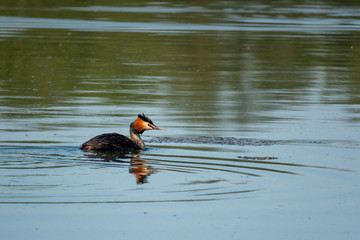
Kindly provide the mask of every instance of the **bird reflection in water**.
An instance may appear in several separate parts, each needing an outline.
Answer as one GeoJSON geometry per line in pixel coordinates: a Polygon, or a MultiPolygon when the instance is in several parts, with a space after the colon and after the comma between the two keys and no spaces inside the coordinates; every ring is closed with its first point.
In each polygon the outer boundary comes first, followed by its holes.
{"type": "Polygon", "coordinates": [[[136,176],[136,180],[137,184],[143,184],[148,182],[147,179],[147,177],[156,172],[156,168],[155,170],[151,165],[147,164],[145,164],[149,162],[144,160],[139,156],[132,156],[131,158],[129,172],[134,174],[136,176]]]}
{"type": "Polygon", "coordinates": [[[158,171],[152,167],[149,163],[149,161],[143,160],[141,157],[143,151],[138,151],[129,153],[117,152],[113,152],[93,151],[89,150],[85,152],[89,153],[84,155],[91,160],[98,161],[100,158],[103,162],[126,163],[128,162],[126,160],[130,159],[129,173],[135,174],[137,184],[143,184],[148,182],[147,178],[152,174],[158,171]]]}

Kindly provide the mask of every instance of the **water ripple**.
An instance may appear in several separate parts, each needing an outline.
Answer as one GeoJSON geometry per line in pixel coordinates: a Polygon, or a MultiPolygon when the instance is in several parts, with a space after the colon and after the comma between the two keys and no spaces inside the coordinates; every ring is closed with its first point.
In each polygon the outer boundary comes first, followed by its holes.
{"type": "Polygon", "coordinates": [[[246,146],[244,145],[259,146],[265,146],[277,144],[281,143],[278,141],[268,140],[264,140],[251,138],[247,138],[225,137],[220,137],[202,136],[198,136],[196,137],[175,137],[177,138],[169,137],[156,137],[152,138],[149,142],[152,143],[184,143],[207,144],[212,144],[231,145],[246,146]]]}
{"type": "Polygon", "coordinates": [[[321,166],[291,163],[274,157],[258,157],[248,158],[239,156],[231,157],[221,157],[221,151],[217,150],[217,156],[212,156],[211,152],[195,150],[186,147],[174,149],[169,145],[162,148],[151,148],[143,153],[133,154],[111,153],[90,153],[81,151],[74,147],[60,147],[38,148],[27,147],[19,148],[0,148],[1,153],[0,162],[0,179],[2,191],[0,195],[0,204],[98,204],[170,202],[212,201],[240,198],[254,197],[256,193],[273,188],[266,184],[258,184],[271,175],[287,179],[285,176],[302,176],[305,168],[314,169],[345,171],[347,169],[333,169],[321,166]]]}

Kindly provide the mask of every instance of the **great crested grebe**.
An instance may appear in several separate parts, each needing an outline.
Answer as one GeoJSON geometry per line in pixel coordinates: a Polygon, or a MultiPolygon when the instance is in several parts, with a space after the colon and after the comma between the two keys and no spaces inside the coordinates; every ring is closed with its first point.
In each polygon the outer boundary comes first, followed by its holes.
{"type": "Polygon", "coordinates": [[[81,145],[79,149],[88,150],[98,150],[119,151],[123,151],[140,150],[145,149],[145,145],[140,136],[145,130],[165,130],[159,127],[154,124],[150,118],[148,118],[144,113],[138,115],[138,117],[135,121],[130,124],[130,139],[120,134],[116,133],[107,133],[96,136],[81,145]]]}

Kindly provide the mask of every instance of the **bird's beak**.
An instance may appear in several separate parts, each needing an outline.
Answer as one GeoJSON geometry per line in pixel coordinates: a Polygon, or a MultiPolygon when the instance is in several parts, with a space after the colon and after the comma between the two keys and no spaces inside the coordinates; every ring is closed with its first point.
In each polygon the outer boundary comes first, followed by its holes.
{"type": "Polygon", "coordinates": [[[149,124],[150,127],[154,130],[165,130],[165,129],[155,126],[157,125],[149,124]]]}

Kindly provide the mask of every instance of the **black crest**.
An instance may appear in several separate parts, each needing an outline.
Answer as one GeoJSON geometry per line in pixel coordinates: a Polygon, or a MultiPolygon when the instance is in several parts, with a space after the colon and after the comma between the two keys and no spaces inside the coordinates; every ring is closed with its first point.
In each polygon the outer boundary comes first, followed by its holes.
{"type": "Polygon", "coordinates": [[[144,112],[141,116],[141,114],[138,114],[138,117],[141,119],[146,122],[150,122],[149,123],[154,125],[154,124],[151,119],[146,116],[145,116],[144,112]]]}

